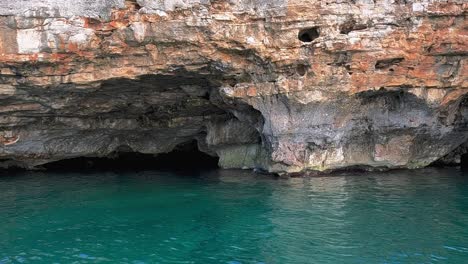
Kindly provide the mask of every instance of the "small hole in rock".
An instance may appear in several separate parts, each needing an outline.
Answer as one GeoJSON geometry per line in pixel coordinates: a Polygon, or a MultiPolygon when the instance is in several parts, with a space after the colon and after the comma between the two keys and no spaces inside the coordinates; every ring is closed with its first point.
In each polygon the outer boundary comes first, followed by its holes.
{"type": "Polygon", "coordinates": [[[302,76],[306,75],[307,71],[307,66],[302,64],[298,65],[297,66],[296,71],[298,74],[298,75],[302,76]]]}
{"type": "Polygon", "coordinates": [[[312,28],[300,30],[299,34],[298,35],[299,40],[303,42],[311,42],[320,36],[317,26],[312,28]]]}
{"type": "Polygon", "coordinates": [[[226,82],[229,86],[234,87],[235,87],[235,86],[237,83],[238,82],[234,79],[227,79],[226,82]]]}

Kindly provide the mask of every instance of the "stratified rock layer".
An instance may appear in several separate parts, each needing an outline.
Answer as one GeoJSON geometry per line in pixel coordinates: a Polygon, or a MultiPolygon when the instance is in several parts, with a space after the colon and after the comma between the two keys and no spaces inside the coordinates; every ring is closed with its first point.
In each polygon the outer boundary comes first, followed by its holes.
{"type": "Polygon", "coordinates": [[[103,157],[123,151],[158,154],[170,151],[180,144],[196,140],[201,151],[220,158],[220,166],[227,168],[256,168],[278,173],[299,173],[356,167],[375,168],[416,168],[426,166],[441,158],[455,160],[468,136],[468,27],[466,20],[468,5],[465,1],[360,0],[352,1],[328,0],[164,0],[75,0],[22,0],[0,2],[0,146],[1,167],[16,166],[33,168],[49,162],[76,157],[103,157]]]}

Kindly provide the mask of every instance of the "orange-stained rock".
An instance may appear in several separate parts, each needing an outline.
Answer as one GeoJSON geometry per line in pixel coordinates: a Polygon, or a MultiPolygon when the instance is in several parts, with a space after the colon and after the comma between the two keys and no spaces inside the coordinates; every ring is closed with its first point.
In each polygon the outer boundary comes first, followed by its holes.
{"type": "Polygon", "coordinates": [[[468,6],[463,0],[436,1],[432,0],[405,1],[269,0],[210,1],[204,0],[171,1],[116,0],[76,1],[54,0],[27,0],[22,7],[8,0],[0,4],[0,131],[13,131],[19,140],[0,149],[0,159],[13,160],[19,165],[30,168],[51,161],[80,156],[105,156],[124,147],[139,152],[156,154],[169,151],[179,144],[196,139],[204,152],[220,156],[222,161],[259,167],[279,173],[331,170],[359,166],[370,168],[421,167],[438,160],[468,140],[468,27],[466,21],[468,6]],[[206,143],[206,134],[227,137],[230,141],[212,145],[206,143]],[[252,130],[259,134],[246,140],[244,134],[252,135],[252,130]],[[243,134],[234,128],[252,129],[243,134]],[[238,157],[244,148],[249,157],[238,157]]]}

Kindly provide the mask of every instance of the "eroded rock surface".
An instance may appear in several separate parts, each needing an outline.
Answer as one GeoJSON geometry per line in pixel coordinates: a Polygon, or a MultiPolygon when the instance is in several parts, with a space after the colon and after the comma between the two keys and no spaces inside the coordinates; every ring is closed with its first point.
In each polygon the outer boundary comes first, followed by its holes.
{"type": "Polygon", "coordinates": [[[416,168],[426,166],[442,158],[448,159],[453,151],[458,153],[468,139],[468,26],[466,20],[468,5],[464,0],[443,1],[421,0],[237,0],[98,0],[21,0],[0,2],[0,149],[1,167],[16,166],[32,168],[54,161],[77,157],[104,157],[122,150],[155,154],[169,152],[177,146],[195,139],[201,151],[220,158],[220,166],[227,168],[256,168],[278,173],[300,173],[356,167],[375,168],[416,168]]]}

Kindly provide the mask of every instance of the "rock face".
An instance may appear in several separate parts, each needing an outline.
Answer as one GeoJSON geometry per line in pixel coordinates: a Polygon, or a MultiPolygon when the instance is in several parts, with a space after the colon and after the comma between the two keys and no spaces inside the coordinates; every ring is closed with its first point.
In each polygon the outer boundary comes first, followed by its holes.
{"type": "Polygon", "coordinates": [[[123,151],[155,154],[168,152],[183,143],[197,140],[200,151],[220,157],[220,166],[226,168],[257,168],[277,173],[302,173],[355,167],[372,168],[416,168],[426,166],[440,159],[449,162],[460,157],[468,139],[468,5],[465,0],[200,0],[19,0],[0,2],[0,165],[33,168],[49,162],[77,157],[103,157],[123,151]]]}

